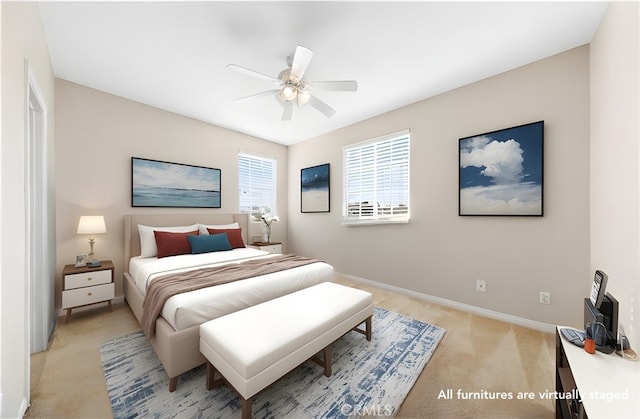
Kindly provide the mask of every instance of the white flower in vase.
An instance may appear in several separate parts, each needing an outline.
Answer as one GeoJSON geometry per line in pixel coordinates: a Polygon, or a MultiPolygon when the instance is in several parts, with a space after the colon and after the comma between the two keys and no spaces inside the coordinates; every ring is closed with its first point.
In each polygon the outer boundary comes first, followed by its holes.
{"type": "Polygon", "coordinates": [[[276,222],[280,220],[280,216],[273,216],[270,214],[261,214],[263,215],[259,218],[264,224],[265,226],[263,232],[263,241],[270,243],[271,237],[271,226],[273,222],[276,222]]]}

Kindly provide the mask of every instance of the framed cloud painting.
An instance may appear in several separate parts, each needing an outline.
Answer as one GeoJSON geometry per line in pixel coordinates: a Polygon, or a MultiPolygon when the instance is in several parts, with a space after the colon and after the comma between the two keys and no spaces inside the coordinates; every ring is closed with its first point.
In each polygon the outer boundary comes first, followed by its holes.
{"type": "Polygon", "coordinates": [[[132,175],[131,196],[132,207],[178,207],[201,208],[221,208],[221,173],[220,169],[132,157],[131,162],[132,175]]]}
{"type": "Polygon", "coordinates": [[[330,197],[329,170],[330,166],[329,163],[301,169],[301,213],[330,212],[330,197]]]}
{"type": "Polygon", "coordinates": [[[543,151],[544,121],[536,122],[459,139],[459,216],[543,216],[543,151]]]}

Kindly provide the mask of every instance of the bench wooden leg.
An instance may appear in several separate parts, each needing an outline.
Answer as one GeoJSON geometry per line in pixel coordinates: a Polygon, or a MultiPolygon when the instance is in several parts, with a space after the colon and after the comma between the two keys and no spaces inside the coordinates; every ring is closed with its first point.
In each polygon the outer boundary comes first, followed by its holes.
{"type": "Polygon", "coordinates": [[[225,380],[224,376],[220,373],[220,378],[215,379],[216,370],[211,362],[207,361],[206,366],[206,384],[207,390],[211,390],[222,383],[226,382],[238,395],[241,401],[241,417],[244,419],[252,419],[252,407],[253,397],[248,399],[244,399],[236,389],[230,384],[225,380]]]}
{"type": "Polygon", "coordinates": [[[372,316],[370,316],[364,321],[365,325],[365,330],[359,329],[358,327],[359,325],[353,328],[352,330],[356,332],[360,333],[366,336],[367,341],[371,341],[372,337],[372,316]]]}
{"type": "Polygon", "coordinates": [[[206,382],[207,390],[210,390],[219,385],[227,381],[225,379],[220,373],[220,378],[216,379],[215,376],[216,370],[214,366],[209,362],[207,362],[206,375],[206,382]]]}
{"type": "Polygon", "coordinates": [[[207,390],[211,390],[214,386],[214,380],[215,370],[210,362],[207,362],[206,369],[206,386],[207,390]]]}
{"type": "Polygon", "coordinates": [[[319,356],[319,353],[314,356],[310,360],[324,368],[324,375],[328,377],[331,376],[332,372],[331,363],[332,359],[332,353],[331,346],[329,345],[322,350],[323,356],[322,360],[319,356]]]}
{"type": "Polygon", "coordinates": [[[324,374],[326,377],[330,377],[332,373],[332,351],[331,346],[327,346],[324,350],[324,374]]]}
{"type": "Polygon", "coordinates": [[[252,407],[253,397],[246,399],[240,396],[240,397],[242,401],[242,413],[241,415],[242,419],[252,419],[252,407]]]}
{"type": "Polygon", "coordinates": [[[170,392],[174,392],[175,391],[177,387],[177,383],[178,377],[170,377],[169,390],[170,392]]]}

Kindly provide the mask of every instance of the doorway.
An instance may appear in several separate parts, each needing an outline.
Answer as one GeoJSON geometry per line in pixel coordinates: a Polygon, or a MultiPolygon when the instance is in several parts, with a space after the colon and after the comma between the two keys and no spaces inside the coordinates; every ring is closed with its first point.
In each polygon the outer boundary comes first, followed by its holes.
{"type": "Polygon", "coordinates": [[[55,271],[51,269],[53,262],[50,241],[53,237],[53,219],[49,218],[51,203],[49,190],[48,165],[47,110],[38,85],[29,64],[27,62],[27,124],[26,179],[27,190],[26,197],[27,220],[26,227],[27,247],[26,258],[28,323],[30,328],[29,339],[30,354],[46,350],[55,324],[55,289],[54,285],[55,271]]]}

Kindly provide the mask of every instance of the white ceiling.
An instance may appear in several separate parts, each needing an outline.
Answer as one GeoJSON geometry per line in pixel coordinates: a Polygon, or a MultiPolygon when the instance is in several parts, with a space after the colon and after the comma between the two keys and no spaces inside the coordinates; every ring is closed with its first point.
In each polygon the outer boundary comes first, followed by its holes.
{"type": "Polygon", "coordinates": [[[234,2],[45,2],[39,4],[55,76],[129,99],[281,144],[289,145],[319,135],[590,42],[606,9],[606,3],[590,2],[234,2]],[[356,79],[360,87],[357,92],[317,92],[318,97],[337,110],[329,119],[308,105],[294,112],[293,121],[281,122],[282,108],[274,97],[265,97],[249,102],[233,102],[238,98],[273,88],[270,82],[238,73],[226,68],[231,62],[275,77],[287,66],[285,59],[299,43],[315,53],[305,75],[308,80],[333,80],[356,79]]]}

